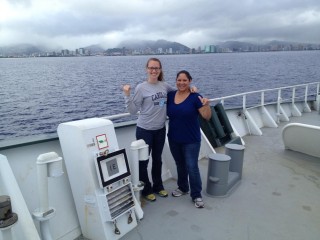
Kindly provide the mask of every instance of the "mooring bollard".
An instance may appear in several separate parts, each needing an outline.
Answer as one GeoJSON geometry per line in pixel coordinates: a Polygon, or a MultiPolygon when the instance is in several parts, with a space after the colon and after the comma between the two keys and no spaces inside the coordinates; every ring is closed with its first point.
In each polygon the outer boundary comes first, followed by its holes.
{"type": "Polygon", "coordinates": [[[228,190],[228,181],[229,171],[230,157],[224,154],[216,153],[209,155],[208,173],[207,180],[207,186],[206,191],[209,195],[214,196],[225,196],[228,190]]]}

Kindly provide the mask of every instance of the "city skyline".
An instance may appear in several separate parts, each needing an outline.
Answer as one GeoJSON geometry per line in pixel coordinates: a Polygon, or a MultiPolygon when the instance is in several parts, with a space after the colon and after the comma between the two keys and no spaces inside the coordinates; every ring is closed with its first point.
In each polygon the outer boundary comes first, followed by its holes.
{"type": "Polygon", "coordinates": [[[212,53],[250,52],[290,51],[320,50],[320,44],[313,44],[273,41],[263,44],[254,44],[246,42],[233,41],[223,42],[218,45],[211,44],[196,48],[190,48],[179,43],[175,42],[171,42],[164,40],[160,40],[156,41],[143,41],[126,47],[105,49],[100,46],[96,45],[73,49],[64,49],[52,51],[48,50],[41,50],[35,46],[29,45],[21,45],[7,49],[0,47],[0,57],[58,57],[87,56],[119,56],[138,55],[187,54],[212,53]]]}

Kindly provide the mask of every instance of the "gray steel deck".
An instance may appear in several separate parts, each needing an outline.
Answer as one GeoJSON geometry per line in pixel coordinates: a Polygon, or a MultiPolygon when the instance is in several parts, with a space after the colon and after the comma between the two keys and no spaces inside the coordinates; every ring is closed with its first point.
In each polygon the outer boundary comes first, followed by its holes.
{"type": "MultiPolygon", "coordinates": [[[[203,197],[206,205],[204,209],[195,208],[189,196],[162,198],[158,197],[156,202],[143,202],[144,218],[135,229],[125,235],[122,239],[149,240],[180,240],[201,240],[215,239],[220,240],[305,240],[320,240],[320,159],[288,150],[284,150],[281,135],[281,130],[286,123],[282,122],[278,128],[262,128],[263,136],[244,136],[245,144],[244,165],[242,179],[240,183],[228,197],[222,198],[209,197],[205,192],[206,187],[207,169],[208,160],[204,159],[199,162],[203,181],[203,197]]],[[[291,117],[289,122],[301,122],[320,126],[320,115],[316,112],[302,114],[303,117],[291,117]]],[[[173,179],[165,182],[166,189],[170,192],[176,188],[176,183],[173,179]]],[[[225,151],[221,148],[217,152],[225,151]]]]}

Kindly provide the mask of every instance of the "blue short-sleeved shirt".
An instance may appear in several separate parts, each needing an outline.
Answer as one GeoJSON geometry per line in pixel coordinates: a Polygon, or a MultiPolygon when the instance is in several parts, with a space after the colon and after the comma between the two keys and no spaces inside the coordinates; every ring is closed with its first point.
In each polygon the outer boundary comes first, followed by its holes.
{"type": "Polygon", "coordinates": [[[196,93],[192,93],[182,102],[178,104],[174,104],[174,98],[177,91],[173,91],[168,93],[167,98],[167,114],[169,118],[169,124],[168,137],[169,139],[179,143],[193,143],[201,141],[199,117],[199,113],[198,109],[202,107],[202,104],[198,97],[200,94],[196,93]]]}

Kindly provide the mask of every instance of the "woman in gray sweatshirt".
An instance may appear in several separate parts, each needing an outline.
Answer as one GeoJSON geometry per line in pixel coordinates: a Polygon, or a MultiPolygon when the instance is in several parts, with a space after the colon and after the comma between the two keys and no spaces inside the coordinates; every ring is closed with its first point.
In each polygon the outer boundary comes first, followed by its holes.
{"type": "Polygon", "coordinates": [[[130,95],[131,89],[130,85],[124,85],[123,90],[125,97],[126,108],[130,114],[136,114],[140,111],[137,122],[136,137],[137,140],[142,139],[149,145],[149,155],[151,151],[152,161],[152,167],[151,171],[153,184],[152,186],[148,176],[148,168],[149,158],[144,161],[139,161],[139,180],[144,183],[144,189],[142,190],[142,194],[148,201],[155,201],[156,199],[155,193],[162,197],[167,197],[168,193],[164,188],[161,175],[162,163],[162,156],[161,158],[166,136],[166,127],[165,129],[166,115],[167,93],[176,89],[163,81],[162,65],[159,59],[155,58],[151,58],[147,61],[146,68],[148,79],[142,83],[138,84],[134,91],[134,95],[130,95]]]}

